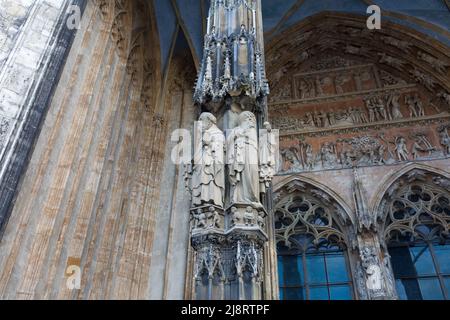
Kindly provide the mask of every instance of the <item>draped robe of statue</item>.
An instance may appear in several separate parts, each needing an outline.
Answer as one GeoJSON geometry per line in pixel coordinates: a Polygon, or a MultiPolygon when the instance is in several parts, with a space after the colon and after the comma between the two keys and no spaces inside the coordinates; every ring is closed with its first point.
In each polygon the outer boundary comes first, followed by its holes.
{"type": "Polygon", "coordinates": [[[277,141],[278,140],[275,131],[273,131],[269,123],[265,121],[264,126],[264,130],[261,132],[259,144],[259,152],[260,172],[261,192],[264,192],[269,186],[272,179],[276,172],[277,165],[277,161],[276,156],[278,154],[277,141]]]}
{"type": "Polygon", "coordinates": [[[211,113],[203,113],[200,117],[199,125],[195,128],[194,164],[194,168],[192,176],[192,192],[193,206],[208,203],[223,207],[223,202],[225,185],[224,162],[224,144],[225,140],[223,132],[216,126],[216,119],[211,113]]]}
{"type": "Polygon", "coordinates": [[[227,140],[227,146],[229,170],[229,177],[231,188],[230,199],[231,203],[247,204],[251,204],[255,206],[259,206],[259,172],[258,149],[258,145],[256,125],[256,120],[254,114],[245,110],[239,116],[239,125],[231,131],[227,140]]]}

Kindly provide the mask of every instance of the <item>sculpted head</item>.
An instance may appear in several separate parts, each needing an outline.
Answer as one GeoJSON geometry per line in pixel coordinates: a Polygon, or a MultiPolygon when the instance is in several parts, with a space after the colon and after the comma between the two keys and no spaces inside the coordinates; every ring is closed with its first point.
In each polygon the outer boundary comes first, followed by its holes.
{"type": "Polygon", "coordinates": [[[256,120],[255,115],[251,112],[247,111],[243,111],[239,116],[239,125],[241,125],[241,126],[245,124],[245,126],[250,128],[255,127],[256,127],[256,120]]]}
{"type": "Polygon", "coordinates": [[[207,130],[217,123],[217,119],[216,118],[213,114],[205,112],[200,115],[199,120],[201,122],[204,129],[205,130],[207,130]]]}

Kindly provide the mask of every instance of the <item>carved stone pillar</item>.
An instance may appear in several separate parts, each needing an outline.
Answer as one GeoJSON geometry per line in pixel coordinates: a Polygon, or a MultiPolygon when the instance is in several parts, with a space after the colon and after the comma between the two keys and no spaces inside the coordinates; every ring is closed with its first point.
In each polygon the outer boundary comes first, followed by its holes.
{"type": "Polygon", "coordinates": [[[359,260],[356,266],[356,272],[355,279],[360,300],[388,300],[397,299],[395,287],[395,283],[388,253],[381,248],[375,226],[375,217],[370,215],[368,210],[366,197],[361,178],[357,168],[353,168],[353,193],[356,211],[358,232],[357,237],[359,260]]]}
{"type": "MultiPolygon", "coordinates": [[[[265,251],[267,241],[266,226],[268,219],[267,202],[264,194],[270,187],[275,165],[271,157],[272,147],[269,141],[268,153],[260,151],[260,139],[264,140],[263,146],[267,146],[267,134],[262,139],[258,130],[262,128],[267,116],[266,96],[269,92],[265,71],[261,9],[260,0],[212,0],[207,23],[207,32],[205,36],[204,55],[197,82],[194,97],[195,102],[208,114],[213,116],[216,124],[225,134],[225,159],[222,172],[207,168],[207,172],[216,172],[209,178],[203,181],[204,187],[195,186],[195,170],[191,170],[193,205],[191,210],[192,222],[191,242],[195,251],[194,272],[194,299],[251,299],[255,300],[264,298],[264,271],[265,251]],[[206,181],[214,181],[214,186],[219,186],[223,183],[216,175],[224,175],[223,203],[212,198],[206,181]]],[[[194,151],[197,156],[197,150],[208,153],[210,140],[203,137],[202,143],[194,142],[199,147],[194,151]]],[[[272,131],[269,124],[265,125],[270,136],[272,131]]]]}

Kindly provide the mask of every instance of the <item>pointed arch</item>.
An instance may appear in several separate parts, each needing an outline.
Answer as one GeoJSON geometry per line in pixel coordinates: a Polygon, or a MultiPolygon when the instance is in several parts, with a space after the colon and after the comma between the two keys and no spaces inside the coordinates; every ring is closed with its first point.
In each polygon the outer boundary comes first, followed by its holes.
{"type": "Polygon", "coordinates": [[[384,217],[382,215],[382,210],[383,198],[390,192],[390,188],[402,177],[416,174],[420,172],[433,175],[437,177],[442,177],[446,179],[450,179],[450,173],[443,170],[426,164],[420,163],[409,163],[404,166],[389,176],[385,178],[378,188],[375,194],[376,195],[374,199],[370,208],[370,212],[380,221],[384,221],[384,217]]]}
{"type": "Polygon", "coordinates": [[[278,197],[279,192],[284,188],[289,188],[290,185],[295,190],[299,185],[308,184],[314,187],[323,192],[322,196],[328,197],[328,201],[335,201],[343,210],[339,212],[341,221],[345,224],[350,223],[351,225],[355,225],[355,218],[352,213],[354,213],[350,205],[339,195],[333,190],[327,186],[315,180],[305,176],[297,174],[289,176],[276,183],[273,187],[274,193],[274,202],[276,202],[278,197]]]}

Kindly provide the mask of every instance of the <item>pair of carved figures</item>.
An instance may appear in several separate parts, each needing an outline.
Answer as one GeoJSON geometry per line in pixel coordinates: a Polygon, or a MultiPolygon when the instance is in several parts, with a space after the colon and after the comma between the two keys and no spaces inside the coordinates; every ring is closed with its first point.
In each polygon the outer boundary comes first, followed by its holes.
{"type": "Polygon", "coordinates": [[[206,204],[212,204],[222,207],[224,206],[225,183],[225,160],[228,167],[228,180],[230,184],[230,203],[249,204],[256,206],[261,206],[259,201],[260,193],[260,183],[263,188],[269,183],[275,172],[275,145],[276,141],[269,124],[265,124],[267,129],[260,137],[260,146],[258,142],[258,136],[256,126],[256,119],[253,113],[245,111],[239,115],[236,127],[229,131],[226,140],[224,134],[216,125],[216,118],[210,113],[201,113],[194,137],[194,162],[191,174],[192,194],[192,201],[194,206],[206,204]]]}

